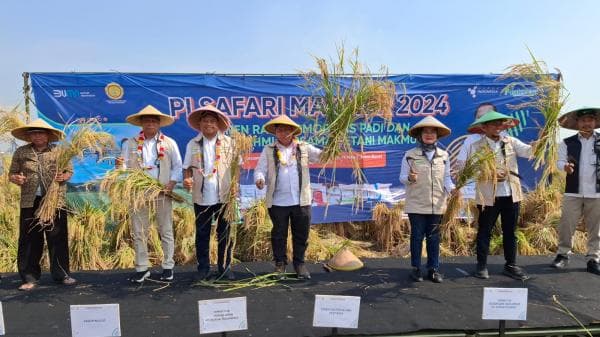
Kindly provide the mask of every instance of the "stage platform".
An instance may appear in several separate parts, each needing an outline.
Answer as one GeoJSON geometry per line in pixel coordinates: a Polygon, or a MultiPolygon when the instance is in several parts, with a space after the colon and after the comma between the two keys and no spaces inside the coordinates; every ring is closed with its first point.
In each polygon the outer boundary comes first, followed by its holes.
{"type": "MultiPolygon", "coordinates": [[[[574,319],[559,310],[552,300],[553,294],[584,324],[600,335],[600,277],[585,271],[586,259],[575,255],[566,271],[558,271],[549,267],[553,256],[518,257],[519,264],[524,266],[532,278],[524,283],[501,275],[503,260],[501,256],[492,256],[490,260],[490,280],[481,280],[470,276],[474,269],[475,257],[443,258],[441,271],[446,276],[443,284],[435,284],[429,281],[414,283],[409,280],[410,262],[406,259],[366,259],[364,269],[353,272],[325,272],[320,264],[309,264],[313,279],[304,282],[292,281],[285,283],[289,288],[279,286],[261,289],[224,292],[213,289],[193,286],[194,266],[176,267],[174,283],[163,289],[161,284],[149,282],[140,287],[134,286],[126,280],[132,270],[92,272],[77,272],[72,275],[80,281],[75,287],[58,286],[53,284],[48,273],[43,274],[40,286],[31,292],[21,292],[17,290],[20,280],[16,274],[5,274],[1,280],[0,291],[7,336],[71,336],[69,305],[80,304],[119,303],[122,336],[161,336],[172,337],[199,336],[197,300],[247,296],[249,330],[227,333],[227,336],[275,336],[279,337],[304,336],[328,336],[332,329],[311,327],[315,294],[361,296],[359,328],[355,329],[339,329],[339,335],[368,336],[400,336],[417,334],[435,336],[490,335],[498,328],[498,321],[481,320],[483,287],[528,287],[529,304],[526,321],[507,321],[508,335],[549,335],[560,335],[555,329],[561,329],[566,334],[579,326],[574,319]]],[[[266,262],[237,264],[234,269],[239,277],[249,276],[246,267],[256,273],[271,273],[272,265],[266,262]]]]}

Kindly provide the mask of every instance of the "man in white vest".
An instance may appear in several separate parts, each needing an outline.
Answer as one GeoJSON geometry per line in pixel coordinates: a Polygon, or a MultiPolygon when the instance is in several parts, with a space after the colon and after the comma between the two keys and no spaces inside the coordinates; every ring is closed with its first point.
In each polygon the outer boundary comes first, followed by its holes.
{"type": "Polygon", "coordinates": [[[593,131],[600,127],[600,108],[582,108],[570,112],[562,116],[558,121],[563,128],[579,131],[577,134],[566,138],[560,143],[558,151],[558,169],[566,171],[566,178],[565,191],[562,202],[562,213],[558,228],[559,240],[557,255],[551,266],[560,269],[565,268],[568,264],[573,242],[573,237],[579,220],[583,217],[588,236],[586,257],[589,258],[587,265],[587,271],[600,276],[600,134],[593,131]]]}
{"type": "Polygon", "coordinates": [[[288,261],[286,250],[288,231],[291,222],[293,249],[293,265],[299,279],[310,279],[310,274],[304,262],[311,220],[311,213],[312,193],[310,185],[309,163],[318,163],[321,150],[305,142],[297,140],[297,136],[301,134],[302,130],[300,126],[284,114],[264,124],[265,130],[275,136],[276,141],[264,147],[254,173],[254,178],[257,188],[262,189],[267,186],[266,197],[265,201],[273,226],[271,237],[276,272],[284,274],[288,261]]]}
{"type": "Polygon", "coordinates": [[[509,116],[494,111],[490,111],[472,123],[468,130],[472,133],[481,133],[486,135],[470,146],[469,156],[487,147],[494,152],[496,164],[496,181],[478,181],[476,187],[476,201],[479,211],[477,241],[477,266],[475,277],[486,279],[490,277],[487,267],[487,260],[492,230],[499,216],[501,220],[505,262],[503,274],[518,280],[529,279],[524,269],[516,265],[517,243],[515,233],[519,212],[520,202],[523,198],[518,170],[517,157],[529,158],[531,154],[531,146],[524,143],[513,137],[501,135],[502,131],[518,125],[518,120],[509,116]]]}
{"type": "Polygon", "coordinates": [[[217,264],[218,270],[217,278],[224,278],[232,281],[235,277],[231,269],[232,242],[230,238],[230,225],[224,217],[224,208],[230,188],[231,180],[230,164],[233,152],[231,138],[224,134],[231,125],[229,118],[221,111],[214,106],[209,104],[192,111],[187,118],[189,126],[200,133],[188,142],[183,165],[185,172],[184,187],[192,191],[196,221],[196,232],[195,239],[198,275],[199,280],[209,277],[210,267],[209,252],[211,229],[213,222],[217,224],[216,228],[218,244],[217,264]]]}
{"type": "MultiPolygon", "coordinates": [[[[181,156],[176,142],[162,133],[159,128],[170,125],[175,121],[172,117],[164,114],[152,106],[149,105],[137,113],[127,117],[127,122],[133,125],[143,127],[138,135],[129,138],[124,144],[122,150],[122,158],[117,159],[117,167],[121,167],[133,169],[142,169],[150,176],[156,179],[170,191],[174,188],[177,182],[181,180],[182,168],[181,156]]],[[[172,199],[165,195],[159,195],[154,206],[163,253],[161,280],[169,282],[173,280],[174,254],[174,239],[173,228],[172,199]]],[[[129,279],[133,282],[140,283],[150,276],[150,265],[147,246],[151,215],[148,208],[131,213],[132,232],[135,254],[135,265],[136,273],[129,279]]]]}

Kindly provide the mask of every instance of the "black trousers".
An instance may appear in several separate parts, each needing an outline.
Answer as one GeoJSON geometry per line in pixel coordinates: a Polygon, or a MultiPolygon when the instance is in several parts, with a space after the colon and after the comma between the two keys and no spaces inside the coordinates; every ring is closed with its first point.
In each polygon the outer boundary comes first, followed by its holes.
{"type": "Polygon", "coordinates": [[[230,224],[224,219],[223,204],[217,204],[209,206],[194,205],[196,220],[196,233],[195,237],[196,253],[199,271],[204,271],[210,269],[209,251],[210,243],[211,225],[216,218],[217,220],[218,259],[217,264],[219,272],[222,272],[231,265],[232,247],[233,243],[230,239],[230,224]]]}
{"type": "Polygon", "coordinates": [[[45,236],[49,254],[51,275],[54,280],[58,282],[62,281],[70,273],[69,266],[68,234],[67,219],[67,212],[64,210],[57,211],[54,220],[54,225],[43,229],[38,223],[35,213],[40,205],[42,198],[37,196],[32,208],[21,208],[20,213],[20,222],[17,261],[19,275],[24,282],[35,282],[39,280],[41,275],[40,261],[42,257],[44,244],[44,236],[45,236]]]}
{"type": "Polygon", "coordinates": [[[271,234],[271,238],[274,257],[275,262],[279,262],[288,263],[287,254],[286,255],[288,229],[291,222],[291,227],[293,247],[293,261],[294,265],[298,265],[304,263],[305,251],[306,251],[310,225],[311,221],[311,206],[302,206],[296,205],[294,206],[272,206],[269,210],[269,215],[273,224],[271,234]]]}
{"type": "Polygon", "coordinates": [[[478,205],[479,213],[478,223],[479,227],[477,234],[477,262],[479,266],[485,266],[487,263],[487,257],[489,253],[489,248],[492,230],[494,227],[499,215],[501,218],[501,223],[503,239],[504,257],[507,264],[516,264],[517,246],[515,233],[519,212],[519,202],[513,202],[510,195],[505,197],[496,197],[493,206],[484,206],[478,205]]]}

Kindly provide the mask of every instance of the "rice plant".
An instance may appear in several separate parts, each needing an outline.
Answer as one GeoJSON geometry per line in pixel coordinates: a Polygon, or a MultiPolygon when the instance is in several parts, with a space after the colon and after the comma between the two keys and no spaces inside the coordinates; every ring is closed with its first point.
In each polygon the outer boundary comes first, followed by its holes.
{"type": "Polygon", "coordinates": [[[76,270],[102,270],[110,268],[110,264],[102,254],[108,246],[105,233],[106,221],[106,210],[95,207],[88,202],[82,204],[68,205],[73,212],[69,217],[69,252],[71,269],[76,270]]]}
{"type": "Polygon", "coordinates": [[[25,114],[20,110],[18,105],[9,111],[0,109],[0,140],[5,140],[10,139],[9,134],[10,131],[18,127],[24,126],[25,114]]]}

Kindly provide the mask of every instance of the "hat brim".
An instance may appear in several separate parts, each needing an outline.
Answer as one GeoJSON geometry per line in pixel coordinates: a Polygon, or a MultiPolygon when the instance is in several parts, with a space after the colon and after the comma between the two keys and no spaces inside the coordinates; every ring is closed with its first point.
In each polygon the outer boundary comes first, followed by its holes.
{"type": "Polygon", "coordinates": [[[135,114],[130,116],[129,116],[125,119],[128,123],[133,125],[142,127],[142,118],[145,117],[156,117],[160,119],[159,124],[160,127],[163,127],[168,126],[174,123],[174,119],[172,117],[164,115],[152,114],[135,114]]]}
{"type": "Polygon", "coordinates": [[[281,122],[276,122],[278,123],[274,123],[268,124],[270,123],[265,124],[264,129],[269,133],[275,135],[277,126],[281,125],[285,125],[293,127],[294,129],[293,135],[296,136],[300,135],[302,132],[301,128],[297,125],[291,123],[281,122]]]}
{"type": "Polygon", "coordinates": [[[55,129],[46,128],[42,127],[36,127],[25,126],[16,128],[11,131],[12,136],[20,140],[27,142],[31,142],[29,132],[35,130],[43,130],[47,132],[48,136],[48,141],[49,143],[53,142],[57,142],[64,139],[65,135],[62,131],[55,129]]]}
{"type": "Polygon", "coordinates": [[[437,131],[438,138],[441,138],[449,136],[451,134],[451,130],[449,128],[445,128],[440,126],[426,125],[421,126],[416,128],[410,129],[408,133],[411,137],[416,138],[418,137],[419,133],[419,132],[422,128],[429,127],[435,128],[437,131]]]}
{"type": "Polygon", "coordinates": [[[203,116],[207,114],[212,114],[217,118],[218,122],[218,127],[221,132],[227,131],[231,126],[231,122],[229,118],[221,113],[208,109],[204,108],[200,108],[193,111],[188,115],[187,120],[189,126],[194,129],[200,132],[199,124],[203,116]]]}
{"type": "MultiPolygon", "coordinates": [[[[512,118],[506,118],[504,123],[500,130],[501,131],[502,131],[518,126],[520,122],[518,119],[512,118]]],[[[478,124],[472,125],[466,130],[470,133],[478,134],[482,134],[485,133],[482,127],[484,123],[480,123],[478,124]]]]}
{"type": "Polygon", "coordinates": [[[581,108],[583,109],[578,109],[568,112],[564,114],[558,119],[559,125],[563,128],[574,130],[579,130],[577,123],[578,118],[577,113],[581,111],[591,110],[595,112],[595,125],[594,129],[600,128],[600,108],[581,108]]]}

